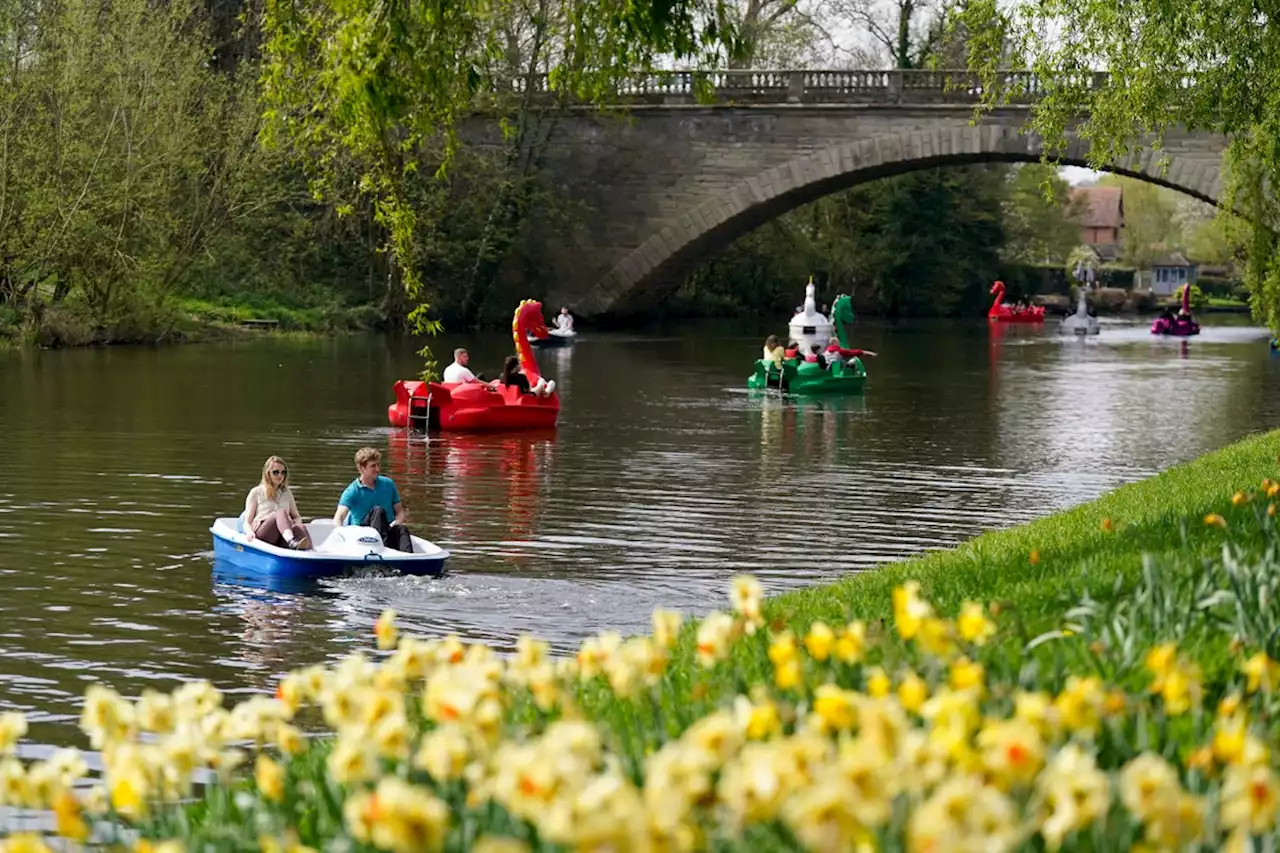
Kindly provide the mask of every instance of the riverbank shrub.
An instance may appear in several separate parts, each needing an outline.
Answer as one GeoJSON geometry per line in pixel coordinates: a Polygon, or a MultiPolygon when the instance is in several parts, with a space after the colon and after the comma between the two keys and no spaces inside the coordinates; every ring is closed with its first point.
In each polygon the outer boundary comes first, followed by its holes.
{"type": "MultiPolygon", "coordinates": [[[[73,783],[89,774],[82,756],[66,749],[28,766],[0,758],[0,801],[52,811],[59,834],[78,840],[126,836],[144,850],[456,850],[661,849],[958,850],[1271,849],[1280,800],[1274,743],[1280,732],[1280,537],[1275,479],[1280,436],[1272,432],[1047,519],[867,575],[766,601],[752,577],[735,578],[724,608],[691,625],[674,613],[655,612],[651,636],[624,639],[608,631],[585,641],[572,658],[555,659],[545,643],[523,636],[510,657],[458,640],[399,637],[390,611],[373,626],[377,655],[353,654],[331,667],[308,667],[285,676],[274,697],[254,697],[227,710],[218,691],[200,681],[130,701],[97,684],[87,692],[80,724],[102,756],[105,780],[81,797],[73,783]],[[197,769],[215,778],[191,804],[197,769]]],[[[10,751],[26,727],[19,714],[0,715],[0,754],[10,751]]],[[[14,836],[8,849],[41,850],[42,839],[14,836]]]]}

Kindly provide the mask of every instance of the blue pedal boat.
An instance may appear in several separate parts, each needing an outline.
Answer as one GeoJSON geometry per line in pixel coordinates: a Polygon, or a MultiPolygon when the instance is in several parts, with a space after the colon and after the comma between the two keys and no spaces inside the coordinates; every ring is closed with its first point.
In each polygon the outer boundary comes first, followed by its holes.
{"type": "Polygon", "coordinates": [[[307,551],[293,550],[246,539],[241,518],[219,517],[210,528],[216,558],[246,571],[265,576],[285,578],[307,578],[340,575],[363,569],[386,568],[412,575],[441,576],[450,552],[426,540],[412,536],[413,553],[403,552],[385,546],[375,528],[354,525],[338,527],[329,519],[316,519],[305,525],[313,548],[307,551]]]}

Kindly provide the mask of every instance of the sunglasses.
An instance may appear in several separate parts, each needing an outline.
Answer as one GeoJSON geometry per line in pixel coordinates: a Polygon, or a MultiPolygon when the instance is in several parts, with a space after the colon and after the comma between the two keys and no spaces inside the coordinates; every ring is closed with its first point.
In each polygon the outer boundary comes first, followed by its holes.
{"type": "Polygon", "coordinates": [[[271,475],[276,476],[287,476],[287,469],[274,469],[270,471],[271,475]]]}

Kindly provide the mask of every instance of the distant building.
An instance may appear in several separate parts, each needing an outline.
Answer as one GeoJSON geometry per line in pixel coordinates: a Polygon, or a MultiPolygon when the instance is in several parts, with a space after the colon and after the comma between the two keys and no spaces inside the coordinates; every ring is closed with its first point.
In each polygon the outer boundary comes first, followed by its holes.
{"type": "Polygon", "coordinates": [[[1185,283],[1195,283],[1198,277],[1198,266],[1189,260],[1182,252],[1173,251],[1154,260],[1151,265],[1151,290],[1153,294],[1164,296],[1175,294],[1185,283]]]}
{"type": "Polygon", "coordinates": [[[1100,259],[1106,262],[1116,261],[1122,253],[1122,233],[1124,225],[1123,191],[1121,187],[1081,187],[1070,190],[1073,207],[1080,211],[1077,218],[1081,229],[1081,242],[1094,248],[1100,259]]]}

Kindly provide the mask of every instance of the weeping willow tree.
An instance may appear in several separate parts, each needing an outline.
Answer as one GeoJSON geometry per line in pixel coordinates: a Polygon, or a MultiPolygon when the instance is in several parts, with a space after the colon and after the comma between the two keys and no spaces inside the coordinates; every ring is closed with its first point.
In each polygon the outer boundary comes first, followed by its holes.
{"type": "MultiPolygon", "coordinates": [[[[558,0],[531,4],[517,0],[267,0],[264,10],[263,96],[266,104],[267,140],[293,146],[310,166],[314,191],[344,209],[353,194],[367,198],[384,233],[388,270],[385,312],[393,315],[402,303],[416,331],[433,335],[441,326],[432,316],[421,269],[423,218],[441,215],[440,192],[459,151],[459,122],[478,110],[501,117],[504,132],[518,143],[528,124],[522,118],[551,101],[601,102],[613,91],[620,76],[665,58],[705,57],[733,38],[720,0],[558,0]]],[[[428,347],[426,373],[434,370],[428,347]]]]}
{"type": "Polygon", "coordinates": [[[1091,142],[1090,164],[1098,168],[1144,145],[1159,151],[1167,131],[1176,126],[1231,135],[1226,155],[1223,205],[1250,222],[1245,273],[1255,317],[1280,332],[1280,246],[1275,229],[1280,225],[1280,26],[1267,6],[1244,0],[1205,0],[1195,3],[1131,0],[1117,4],[1114,0],[970,0],[955,19],[969,32],[970,68],[984,78],[989,107],[1006,94],[997,84],[1001,68],[1026,67],[1034,71],[1046,94],[1033,107],[1029,128],[1043,137],[1047,146],[1062,145],[1070,128],[1091,142]],[[1097,70],[1109,73],[1106,86],[1090,85],[1097,70]]]}

